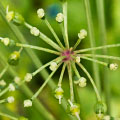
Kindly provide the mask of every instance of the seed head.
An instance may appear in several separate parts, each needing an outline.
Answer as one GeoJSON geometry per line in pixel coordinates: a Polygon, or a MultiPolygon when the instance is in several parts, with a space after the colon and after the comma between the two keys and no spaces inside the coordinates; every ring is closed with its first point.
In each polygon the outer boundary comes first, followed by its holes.
{"type": "Polygon", "coordinates": [[[32,105],[32,101],[28,99],[29,100],[24,100],[24,107],[31,107],[32,105]]]}
{"type": "Polygon", "coordinates": [[[44,18],[45,14],[44,9],[41,8],[37,10],[38,17],[41,19],[44,18]]]}
{"type": "Polygon", "coordinates": [[[79,39],[84,39],[87,35],[87,31],[83,29],[79,31],[81,32],[79,33],[78,34],[79,39]]]}
{"type": "Polygon", "coordinates": [[[38,30],[36,27],[32,27],[30,31],[31,34],[35,36],[39,36],[40,34],[39,28],[38,30]]]}
{"type": "Polygon", "coordinates": [[[14,102],[14,98],[15,97],[11,96],[7,98],[8,103],[13,103],[14,102]]]}
{"type": "Polygon", "coordinates": [[[58,13],[56,17],[56,21],[59,23],[62,23],[64,19],[64,15],[62,13],[58,13]]]}

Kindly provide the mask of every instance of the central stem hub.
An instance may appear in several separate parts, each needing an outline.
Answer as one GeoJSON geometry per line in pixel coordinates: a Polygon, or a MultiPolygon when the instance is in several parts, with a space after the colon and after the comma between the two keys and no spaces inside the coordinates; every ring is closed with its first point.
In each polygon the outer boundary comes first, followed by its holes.
{"type": "Polygon", "coordinates": [[[65,57],[63,60],[65,63],[65,61],[69,61],[73,59],[72,56],[73,54],[74,56],[74,52],[70,50],[66,50],[62,52],[62,56],[66,56],[65,57]]]}

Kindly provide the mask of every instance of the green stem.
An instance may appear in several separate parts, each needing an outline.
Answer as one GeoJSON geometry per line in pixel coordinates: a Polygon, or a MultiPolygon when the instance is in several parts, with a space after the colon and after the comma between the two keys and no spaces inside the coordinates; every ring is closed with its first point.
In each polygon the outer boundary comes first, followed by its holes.
{"type": "Polygon", "coordinates": [[[8,93],[9,87],[10,86],[7,87],[3,90],[0,92],[0,97],[6,93],[7,91],[8,93]]]}
{"type": "Polygon", "coordinates": [[[16,46],[20,47],[24,47],[38,50],[50,53],[57,55],[60,55],[61,53],[56,51],[45,48],[40,47],[31,45],[24,44],[18,43],[16,43],[16,46]]]}
{"type": "Polygon", "coordinates": [[[0,104],[7,102],[6,101],[6,99],[2,99],[4,100],[0,100],[0,104]]]}
{"type": "Polygon", "coordinates": [[[93,58],[90,58],[81,56],[82,59],[85,59],[99,64],[106,66],[108,66],[108,63],[97,60],[93,58]]]}
{"type": "Polygon", "coordinates": [[[38,90],[32,97],[31,99],[34,100],[36,97],[37,99],[37,97],[46,85],[54,74],[57,70],[61,64],[62,63],[59,63],[55,71],[52,72],[47,79],[43,84],[38,90]]]}
{"type": "Polygon", "coordinates": [[[11,119],[14,120],[18,120],[18,118],[12,116],[4,113],[0,112],[0,115],[11,119]]]}
{"type": "Polygon", "coordinates": [[[79,38],[73,48],[74,51],[80,43],[81,42],[81,38],[80,40],[79,38]]]}
{"type": "Polygon", "coordinates": [[[68,28],[67,23],[67,1],[64,1],[63,3],[63,7],[64,21],[64,31],[65,37],[65,41],[64,41],[67,48],[69,49],[69,45],[68,36],[68,30],[67,26],[68,28]]]}
{"type": "Polygon", "coordinates": [[[62,48],[64,49],[64,47],[61,42],[54,30],[46,18],[45,20],[44,20],[49,29],[55,38],[57,42],[61,47],[62,48]]]}
{"type": "Polygon", "coordinates": [[[97,88],[94,82],[94,81],[89,73],[81,63],[77,63],[80,68],[85,72],[89,79],[93,87],[97,97],[98,101],[101,101],[101,97],[97,88]]]}
{"type": "MultiPolygon", "coordinates": [[[[40,31],[40,36],[39,37],[45,42],[55,49],[59,51],[62,51],[62,49],[54,42],[48,37],[41,32],[40,31]]],[[[25,22],[24,25],[29,29],[33,28],[32,27],[32,26],[25,22]]]]}
{"type": "Polygon", "coordinates": [[[0,74],[0,79],[1,79],[3,75],[4,75],[8,68],[8,65],[6,65],[6,66],[2,71],[0,74]]]}
{"type": "MultiPolygon", "coordinates": [[[[86,12],[87,21],[88,25],[89,35],[91,47],[95,47],[96,46],[95,39],[94,31],[93,27],[92,14],[91,15],[90,1],[88,0],[84,0],[86,12]]],[[[100,93],[101,93],[101,83],[99,75],[99,68],[97,64],[95,63],[93,63],[93,71],[95,79],[96,84],[100,93]]],[[[95,54],[95,51],[92,51],[92,54],[95,54]]]]}
{"type": "Polygon", "coordinates": [[[106,45],[97,47],[95,47],[84,49],[79,50],[75,51],[75,53],[79,53],[91,51],[99,50],[109,48],[120,47],[120,44],[114,44],[110,45],[106,45]]]}
{"type": "Polygon", "coordinates": [[[59,80],[58,85],[60,88],[62,86],[62,82],[64,73],[65,72],[66,64],[65,62],[62,68],[59,80]]]}
{"type": "Polygon", "coordinates": [[[68,67],[68,74],[69,78],[70,90],[70,98],[71,102],[74,102],[74,93],[73,86],[72,75],[72,71],[70,63],[69,63],[67,67],[68,67]]]}
{"type": "Polygon", "coordinates": [[[120,60],[120,57],[111,56],[105,55],[100,55],[94,54],[96,55],[92,54],[80,54],[80,56],[86,56],[90,57],[103,58],[107,59],[120,60]]]}

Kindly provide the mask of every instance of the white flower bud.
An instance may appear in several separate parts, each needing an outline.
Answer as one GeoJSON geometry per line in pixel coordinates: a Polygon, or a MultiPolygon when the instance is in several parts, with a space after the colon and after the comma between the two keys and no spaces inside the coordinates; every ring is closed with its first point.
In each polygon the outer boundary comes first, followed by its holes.
{"type": "Polygon", "coordinates": [[[85,82],[87,81],[86,78],[82,77],[78,80],[80,81],[79,84],[80,87],[85,87],[87,83],[85,82]]]}
{"type": "Polygon", "coordinates": [[[80,57],[78,55],[75,59],[78,64],[80,61],[80,57]]]}
{"type": "Polygon", "coordinates": [[[9,91],[15,91],[15,87],[12,83],[10,84],[9,85],[9,91]]]}
{"type": "Polygon", "coordinates": [[[30,33],[35,36],[39,36],[40,34],[39,28],[38,30],[36,27],[32,27],[30,30],[30,33]]]}
{"type": "Polygon", "coordinates": [[[13,11],[11,11],[7,13],[6,16],[7,21],[9,22],[13,20],[15,15],[13,11]]]}
{"type": "Polygon", "coordinates": [[[27,73],[24,78],[24,79],[26,82],[30,82],[32,79],[32,74],[31,73],[27,73]]]}
{"type": "Polygon", "coordinates": [[[37,11],[38,16],[41,20],[45,15],[44,9],[41,8],[37,10],[37,11]]]}
{"type": "Polygon", "coordinates": [[[49,67],[51,71],[55,71],[57,67],[57,63],[55,62],[51,62],[50,67],[49,67]]]}
{"type": "Polygon", "coordinates": [[[79,33],[78,34],[79,39],[84,39],[87,35],[87,31],[83,29],[79,31],[81,32],[79,33]]]}
{"type": "Polygon", "coordinates": [[[28,99],[29,100],[24,100],[24,107],[31,107],[32,105],[32,101],[28,99]]]}
{"type": "Polygon", "coordinates": [[[6,87],[6,82],[3,80],[0,81],[0,86],[4,87],[5,85],[6,87]]]}
{"type": "Polygon", "coordinates": [[[62,13],[58,13],[56,17],[56,21],[59,23],[63,22],[64,18],[64,15],[62,13]]]}
{"type": "Polygon", "coordinates": [[[1,41],[3,42],[5,46],[8,46],[10,42],[10,39],[8,38],[3,38],[1,41]]]}
{"type": "Polygon", "coordinates": [[[118,68],[118,64],[114,63],[113,63],[109,65],[109,69],[112,70],[116,70],[118,68]]]}
{"type": "Polygon", "coordinates": [[[14,82],[17,84],[19,84],[21,80],[20,77],[15,76],[17,77],[14,78],[14,82]]]}
{"type": "Polygon", "coordinates": [[[13,103],[14,102],[14,98],[15,97],[11,96],[7,98],[8,103],[13,103]]]}

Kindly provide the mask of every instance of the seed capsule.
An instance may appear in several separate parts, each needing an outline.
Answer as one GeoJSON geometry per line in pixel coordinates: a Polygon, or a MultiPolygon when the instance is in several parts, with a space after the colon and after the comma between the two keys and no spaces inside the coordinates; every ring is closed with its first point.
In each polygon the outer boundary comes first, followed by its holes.
{"type": "Polygon", "coordinates": [[[9,64],[15,66],[19,63],[20,53],[18,51],[14,51],[9,57],[8,62],[9,64]]]}
{"type": "Polygon", "coordinates": [[[55,95],[56,99],[59,99],[59,104],[61,104],[61,99],[63,98],[63,94],[64,92],[62,88],[60,87],[58,87],[55,91],[55,95]]]}
{"type": "Polygon", "coordinates": [[[106,105],[104,104],[106,103],[101,102],[97,102],[95,106],[95,112],[97,117],[101,119],[103,118],[105,113],[106,113],[107,109],[106,105]]]}

